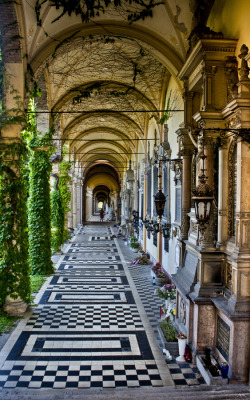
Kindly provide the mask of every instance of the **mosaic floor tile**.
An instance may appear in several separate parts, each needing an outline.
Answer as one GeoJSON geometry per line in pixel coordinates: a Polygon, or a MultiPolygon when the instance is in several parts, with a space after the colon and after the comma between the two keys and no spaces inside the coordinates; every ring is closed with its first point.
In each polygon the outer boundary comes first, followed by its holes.
{"type": "MultiPolygon", "coordinates": [[[[153,329],[158,324],[161,301],[154,293],[155,288],[149,276],[150,267],[146,269],[141,268],[138,275],[138,267],[128,266],[121,261],[120,247],[112,237],[110,226],[103,224],[92,226],[82,226],[75,230],[74,240],[67,248],[67,252],[59,262],[54,276],[49,279],[44,290],[39,296],[38,305],[10,338],[0,355],[0,388],[30,388],[34,389],[55,388],[91,388],[95,387],[112,388],[118,387],[163,386],[162,365],[165,359],[163,355],[155,357],[156,340],[152,342],[152,330],[149,336],[145,327],[150,322],[153,329]],[[133,279],[148,318],[140,312],[130,285],[133,279]]],[[[198,371],[190,365],[179,365],[174,362],[166,365],[165,375],[170,371],[169,382],[178,385],[199,385],[203,383],[198,371]]],[[[124,251],[126,259],[130,256],[126,247],[124,251]]]]}

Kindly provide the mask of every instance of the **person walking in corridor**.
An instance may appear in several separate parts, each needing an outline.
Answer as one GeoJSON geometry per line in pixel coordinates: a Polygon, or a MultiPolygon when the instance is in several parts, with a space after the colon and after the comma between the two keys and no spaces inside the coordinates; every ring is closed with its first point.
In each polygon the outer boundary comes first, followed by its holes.
{"type": "Polygon", "coordinates": [[[105,214],[103,209],[101,209],[100,212],[100,221],[103,222],[104,217],[104,213],[105,214]]]}

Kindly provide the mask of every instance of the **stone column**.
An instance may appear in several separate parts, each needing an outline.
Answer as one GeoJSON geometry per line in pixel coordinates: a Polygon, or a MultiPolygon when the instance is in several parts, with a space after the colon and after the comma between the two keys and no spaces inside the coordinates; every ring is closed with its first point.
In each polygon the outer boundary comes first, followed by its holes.
{"type": "Polygon", "coordinates": [[[191,204],[191,155],[190,151],[185,151],[184,150],[182,160],[183,158],[182,179],[182,209],[181,226],[181,230],[180,239],[184,240],[188,240],[189,222],[190,217],[189,219],[188,213],[190,212],[191,204]]]}
{"type": "Polygon", "coordinates": [[[71,193],[70,210],[68,213],[68,228],[71,230],[73,230],[73,185],[72,180],[69,184],[70,189],[71,193]]]}
{"type": "Polygon", "coordinates": [[[77,225],[77,179],[74,175],[73,182],[73,213],[73,227],[76,227],[77,225]]]}
{"type": "MultiPolygon", "coordinates": [[[[209,137],[205,137],[202,131],[198,143],[198,158],[199,162],[197,166],[198,171],[197,176],[197,180],[196,184],[199,185],[199,177],[202,173],[203,164],[203,160],[199,156],[204,153],[207,157],[204,161],[205,174],[207,177],[207,183],[212,191],[214,187],[214,176],[213,178],[214,170],[214,157],[213,140],[209,137]]],[[[201,249],[214,249],[213,236],[213,223],[214,225],[213,216],[213,204],[211,207],[210,218],[206,225],[203,234],[200,230],[199,245],[201,249]]]]}
{"type": "MultiPolygon", "coordinates": [[[[147,167],[145,164],[144,173],[144,204],[143,208],[144,212],[144,219],[146,218],[147,212],[147,167]]],[[[143,249],[145,252],[146,248],[147,236],[147,231],[144,225],[143,227],[143,249]]]]}
{"type": "Polygon", "coordinates": [[[77,204],[76,208],[77,212],[76,219],[77,225],[81,223],[81,214],[82,208],[81,203],[82,197],[81,193],[82,189],[82,185],[81,178],[78,177],[77,179],[76,188],[77,193],[76,194],[77,198],[76,202],[77,204]]]}
{"type": "Polygon", "coordinates": [[[222,138],[221,146],[219,149],[219,160],[218,183],[218,239],[217,246],[220,247],[225,245],[227,238],[227,227],[228,223],[227,208],[227,177],[228,173],[227,158],[227,153],[226,140],[222,138]]]}
{"type": "Polygon", "coordinates": [[[236,241],[232,258],[232,295],[229,301],[229,305],[234,311],[245,312],[250,312],[250,245],[250,198],[249,194],[250,180],[250,152],[249,145],[242,141],[238,141],[237,146],[237,189],[236,212],[236,241]]]}

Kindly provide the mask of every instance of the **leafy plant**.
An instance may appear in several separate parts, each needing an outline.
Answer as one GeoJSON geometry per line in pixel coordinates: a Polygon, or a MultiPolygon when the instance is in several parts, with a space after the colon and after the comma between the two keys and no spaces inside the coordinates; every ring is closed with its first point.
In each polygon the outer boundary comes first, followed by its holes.
{"type": "Polygon", "coordinates": [[[18,317],[10,316],[6,314],[3,310],[0,310],[0,334],[11,332],[10,331],[16,324],[17,319],[18,321],[18,317]]]}
{"type": "Polygon", "coordinates": [[[57,252],[60,251],[60,247],[64,242],[64,211],[61,194],[59,190],[54,190],[51,194],[51,212],[52,216],[51,220],[52,228],[52,241],[51,239],[52,248],[53,252],[57,252]]]}
{"type": "Polygon", "coordinates": [[[44,275],[51,274],[54,270],[51,258],[51,220],[50,197],[50,186],[49,182],[51,169],[50,156],[52,149],[51,142],[53,133],[53,129],[43,135],[39,134],[36,125],[36,117],[35,113],[36,109],[35,103],[33,98],[30,99],[29,106],[28,120],[26,129],[21,136],[29,148],[29,169],[30,173],[29,178],[28,220],[29,236],[29,260],[31,269],[33,274],[37,274],[44,275]],[[50,151],[43,150],[44,146],[49,146],[50,151]]]}
{"type": "Polygon", "coordinates": [[[40,289],[43,284],[46,280],[47,278],[46,276],[36,275],[31,275],[30,277],[31,289],[31,293],[37,293],[40,289]]]}
{"type": "Polygon", "coordinates": [[[132,247],[130,248],[137,249],[140,247],[140,244],[137,242],[131,242],[130,246],[132,247]]]}
{"type": "Polygon", "coordinates": [[[160,328],[161,328],[165,338],[167,342],[177,342],[177,337],[176,339],[177,331],[173,325],[168,321],[166,320],[162,320],[160,324],[160,328]]]}
{"type": "Polygon", "coordinates": [[[0,240],[0,306],[4,304],[6,296],[9,295],[15,300],[18,296],[28,303],[30,299],[29,264],[28,263],[28,238],[27,233],[26,202],[27,194],[25,188],[21,172],[22,155],[25,151],[24,146],[20,143],[14,143],[6,145],[2,144],[0,146],[0,240]]]}

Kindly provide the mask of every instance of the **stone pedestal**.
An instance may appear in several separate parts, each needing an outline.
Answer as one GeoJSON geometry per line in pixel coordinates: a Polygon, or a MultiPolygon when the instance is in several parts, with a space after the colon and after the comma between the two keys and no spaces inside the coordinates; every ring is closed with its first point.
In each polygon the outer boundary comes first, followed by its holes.
{"type": "Polygon", "coordinates": [[[12,316],[23,316],[26,311],[28,307],[28,305],[19,297],[16,299],[14,299],[9,296],[7,296],[5,301],[4,310],[6,313],[12,316]]]}

